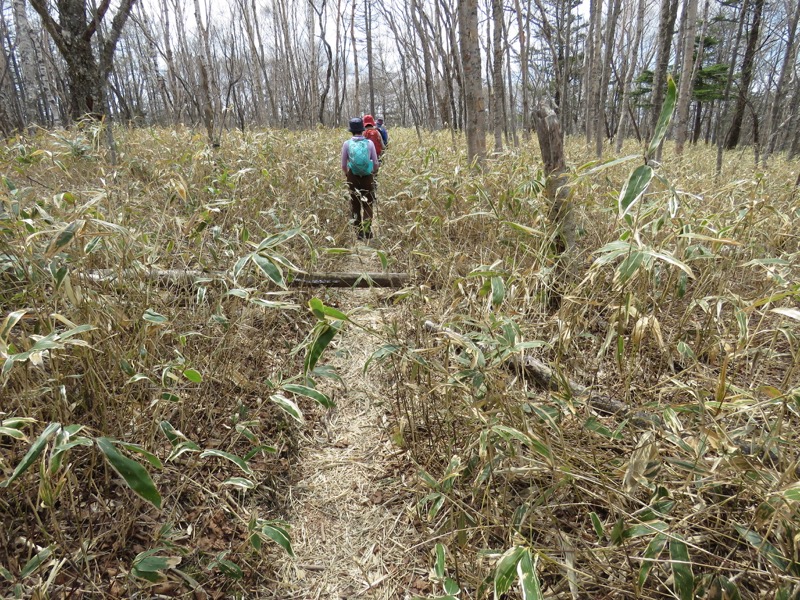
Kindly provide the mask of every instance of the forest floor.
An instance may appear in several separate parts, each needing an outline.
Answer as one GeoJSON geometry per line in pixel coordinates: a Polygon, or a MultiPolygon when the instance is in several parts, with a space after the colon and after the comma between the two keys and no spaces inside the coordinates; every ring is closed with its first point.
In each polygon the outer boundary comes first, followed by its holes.
{"type": "MultiPolygon", "coordinates": [[[[330,350],[331,362],[345,383],[344,392],[336,398],[336,408],[306,430],[290,493],[291,530],[295,560],[285,556],[276,570],[281,580],[275,592],[282,598],[343,600],[353,598],[388,599],[406,598],[427,591],[425,560],[413,522],[415,515],[415,500],[411,486],[415,472],[405,451],[393,444],[387,433],[387,411],[385,382],[364,372],[364,364],[381,343],[381,339],[368,332],[391,320],[392,307],[382,301],[391,292],[374,288],[342,291],[338,308],[346,312],[358,310],[355,320],[361,327],[347,327],[330,350]]],[[[344,259],[341,270],[345,272],[380,271],[372,249],[361,247],[344,259]]]]}

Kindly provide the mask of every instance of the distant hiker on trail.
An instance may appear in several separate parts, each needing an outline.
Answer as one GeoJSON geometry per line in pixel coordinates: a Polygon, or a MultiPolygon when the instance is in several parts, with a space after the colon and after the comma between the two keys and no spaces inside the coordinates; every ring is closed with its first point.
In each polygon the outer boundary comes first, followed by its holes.
{"type": "Polygon", "coordinates": [[[389,139],[388,131],[384,124],[384,120],[380,117],[376,119],[376,128],[380,133],[382,138],[384,151],[388,145],[389,139]]]}
{"type": "Polygon", "coordinates": [[[364,125],[361,118],[352,118],[349,122],[349,130],[353,135],[351,139],[345,141],[342,147],[341,158],[341,166],[346,176],[350,193],[350,198],[352,221],[357,231],[358,240],[372,239],[373,204],[375,200],[374,177],[378,170],[379,164],[376,148],[372,141],[364,137],[364,125]]]}
{"type": "Polygon", "coordinates": [[[363,116],[363,123],[365,128],[364,137],[372,141],[375,146],[379,161],[379,163],[384,149],[383,139],[378,129],[375,128],[375,121],[371,114],[363,116]]]}

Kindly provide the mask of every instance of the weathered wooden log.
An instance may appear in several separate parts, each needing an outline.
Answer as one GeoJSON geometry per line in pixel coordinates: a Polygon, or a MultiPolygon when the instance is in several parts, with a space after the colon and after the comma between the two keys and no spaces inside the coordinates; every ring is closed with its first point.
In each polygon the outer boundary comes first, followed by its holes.
{"type": "Polygon", "coordinates": [[[287,283],[291,286],[314,286],[337,287],[353,287],[364,288],[368,287],[399,288],[406,286],[411,278],[405,273],[309,273],[295,275],[293,279],[287,283]]]}
{"type": "MultiPolygon", "coordinates": [[[[287,282],[287,286],[307,287],[311,286],[364,288],[368,287],[397,288],[403,287],[409,283],[410,278],[407,273],[339,273],[325,272],[323,273],[306,273],[296,274],[287,282]]],[[[131,268],[119,270],[105,269],[93,270],[82,275],[88,279],[99,282],[119,281],[128,278],[144,278],[165,286],[187,286],[199,281],[224,278],[226,273],[218,271],[209,271],[151,268],[145,269],[137,269],[131,268]]],[[[251,286],[254,282],[253,277],[245,278],[245,283],[251,286]]]]}
{"type": "MultiPolygon", "coordinates": [[[[554,391],[561,391],[575,397],[585,397],[586,401],[592,408],[607,414],[626,416],[629,412],[629,407],[620,401],[602,396],[592,395],[588,388],[562,375],[557,375],[550,366],[535,358],[527,355],[513,355],[505,360],[506,367],[524,376],[541,388],[554,391]]],[[[438,325],[428,320],[423,323],[425,329],[434,333],[443,333],[459,339],[463,339],[462,335],[449,328],[438,325]]],[[[651,415],[641,415],[637,412],[633,416],[638,419],[651,420],[651,415]]],[[[489,349],[483,344],[478,343],[477,346],[483,351],[489,349]]]]}

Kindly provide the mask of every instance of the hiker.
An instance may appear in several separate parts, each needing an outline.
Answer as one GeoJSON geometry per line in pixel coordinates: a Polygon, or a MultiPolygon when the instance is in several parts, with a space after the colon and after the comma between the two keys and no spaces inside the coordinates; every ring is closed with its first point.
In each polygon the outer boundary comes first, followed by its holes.
{"type": "Polygon", "coordinates": [[[384,151],[388,145],[389,140],[388,131],[384,124],[384,120],[380,117],[376,119],[376,127],[380,133],[382,138],[384,151]]]}
{"type": "Polygon", "coordinates": [[[343,143],[341,155],[341,163],[342,169],[346,176],[350,193],[350,198],[352,221],[356,228],[358,240],[372,239],[373,204],[375,200],[374,183],[374,176],[378,171],[379,163],[376,149],[374,143],[363,135],[364,131],[364,124],[361,118],[356,117],[349,120],[349,131],[354,135],[343,143]]]}
{"type": "Polygon", "coordinates": [[[382,136],[379,131],[375,126],[375,121],[371,114],[363,116],[363,123],[365,128],[364,137],[372,141],[375,146],[379,163],[384,149],[384,145],[382,136]]]}

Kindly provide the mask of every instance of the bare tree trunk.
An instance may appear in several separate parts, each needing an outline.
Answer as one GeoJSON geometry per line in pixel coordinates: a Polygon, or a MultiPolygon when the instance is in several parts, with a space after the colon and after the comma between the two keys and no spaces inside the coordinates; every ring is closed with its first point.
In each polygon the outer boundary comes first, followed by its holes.
{"type": "Polygon", "coordinates": [[[356,0],[352,0],[350,28],[352,47],[353,51],[354,73],[354,82],[355,86],[354,93],[354,104],[352,112],[353,115],[361,115],[360,101],[360,83],[359,70],[358,51],[356,41],[355,28],[356,0]]]}
{"type": "Polygon", "coordinates": [[[520,3],[520,0],[515,0],[515,9],[517,17],[517,21],[519,41],[519,53],[520,59],[522,108],[523,116],[523,139],[526,141],[530,140],[531,134],[531,123],[529,91],[529,82],[528,47],[526,31],[527,25],[527,19],[523,23],[523,16],[520,3]]]}
{"type": "Polygon", "coordinates": [[[546,194],[551,204],[548,218],[555,228],[563,246],[559,250],[559,254],[574,248],[576,230],[568,190],[566,186],[567,179],[565,175],[566,169],[563,145],[563,135],[557,115],[551,107],[540,103],[534,112],[534,122],[547,178],[546,189],[546,194]]]}
{"type": "Polygon", "coordinates": [[[621,113],[619,118],[617,131],[615,137],[615,142],[616,152],[620,153],[626,132],[625,124],[628,118],[631,88],[635,71],[637,64],[639,48],[641,44],[642,33],[644,25],[645,0],[638,0],[634,38],[632,42],[632,47],[630,51],[630,64],[626,73],[623,92],[623,96],[621,104],[621,113]]]}
{"type": "Polygon", "coordinates": [[[616,36],[616,27],[620,12],[621,4],[621,0],[613,0],[609,5],[606,32],[606,42],[605,55],[603,60],[602,73],[598,93],[597,104],[597,116],[598,120],[595,131],[595,152],[597,157],[602,157],[604,137],[606,132],[605,120],[607,96],[613,58],[614,41],[616,36]]]}
{"type": "Polygon", "coordinates": [[[477,0],[458,0],[458,8],[461,54],[463,69],[465,103],[466,111],[466,130],[468,157],[470,163],[475,162],[478,166],[482,166],[486,155],[486,141],[485,108],[482,85],[480,58],[480,44],[478,34],[477,0]]]}
{"type": "MultiPolygon", "coordinates": [[[[656,65],[653,78],[652,95],[652,107],[650,115],[647,137],[651,136],[659,117],[665,97],[668,66],[679,0],[661,0],[657,48],[656,65]]],[[[656,159],[660,159],[660,153],[656,159]]]]}
{"type": "MultiPolygon", "coordinates": [[[[800,3],[794,7],[794,12],[787,15],[789,17],[786,47],[777,84],[772,101],[769,108],[766,129],[767,142],[764,149],[763,161],[765,164],[769,157],[775,150],[778,137],[778,125],[782,110],[784,89],[786,78],[791,66],[795,63],[800,44],[796,44],[796,36],[800,14],[800,3]]],[[[795,81],[795,85],[800,87],[800,82],[795,81]]],[[[787,3],[787,11],[791,4],[787,3]]]]}
{"type": "Polygon", "coordinates": [[[501,0],[492,0],[493,44],[493,53],[492,76],[494,91],[492,98],[492,103],[494,138],[494,150],[499,154],[503,149],[502,135],[503,131],[503,107],[505,103],[504,94],[503,65],[503,38],[502,34],[503,24],[503,14],[501,0]]]}
{"type": "Polygon", "coordinates": [[[375,114],[375,94],[374,71],[372,28],[372,8],[370,0],[365,0],[365,28],[367,56],[368,80],[369,90],[370,114],[375,114]]]}
{"type": "Polygon", "coordinates": [[[41,122],[38,108],[38,94],[36,93],[38,86],[36,79],[37,72],[35,51],[31,34],[31,28],[26,13],[25,0],[13,0],[13,9],[16,34],[16,45],[20,63],[24,96],[24,106],[26,121],[29,131],[33,129],[35,125],[41,122]]]}
{"type": "Polygon", "coordinates": [[[686,139],[689,109],[692,93],[692,76],[694,71],[693,54],[696,30],[697,0],[684,0],[684,10],[686,14],[686,23],[683,42],[683,59],[677,105],[677,111],[675,129],[675,153],[680,156],[683,152],[686,139]]]}
{"type": "Polygon", "coordinates": [[[753,65],[760,32],[761,18],[765,0],[754,0],[754,11],[753,22],[749,34],[742,65],[742,76],[731,126],[725,141],[725,149],[729,151],[738,145],[744,114],[753,74],[753,65]]]}

